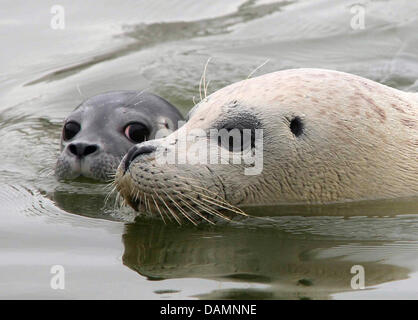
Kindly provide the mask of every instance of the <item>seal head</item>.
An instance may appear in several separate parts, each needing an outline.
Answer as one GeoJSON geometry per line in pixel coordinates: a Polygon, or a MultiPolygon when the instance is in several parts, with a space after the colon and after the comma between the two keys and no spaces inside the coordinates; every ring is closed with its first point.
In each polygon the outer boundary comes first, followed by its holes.
{"type": "Polygon", "coordinates": [[[56,163],[55,174],[60,179],[73,179],[81,176],[97,180],[106,181],[114,177],[115,171],[121,159],[133,145],[153,138],[157,131],[164,130],[171,132],[178,128],[178,122],[182,120],[182,115],[175,107],[162,98],[150,93],[139,91],[112,91],[95,96],[85,101],[70,114],[64,122],[61,138],[61,152],[56,163]]]}
{"type": "Polygon", "coordinates": [[[233,210],[237,206],[281,204],[323,204],[340,202],[411,197],[418,196],[418,94],[400,91],[351,74],[321,69],[295,69],[276,72],[236,83],[215,92],[192,109],[186,124],[165,138],[147,142],[135,146],[136,152],[130,151],[120,165],[116,177],[116,185],[123,198],[135,209],[187,218],[197,217],[204,214],[216,215],[223,210],[233,210]],[[262,150],[257,149],[257,140],[249,139],[247,146],[238,142],[238,148],[231,148],[215,136],[214,144],[211,129],[231,131],[262,130],[262,150]],[[221,155],[220,161],[195,162],[188,159],[201,144],[221,155]],[[246,156],[262,154],[261,166],[251,174],[245,173],[258,162],[245,162],[246,156]],[[164,154],[174,154],[177,162],[160,162],[164,154]],[[243,161],[234,161],[234,156],[243,161]],[[203,134],[197,135],[199,129],[203,134]]]}

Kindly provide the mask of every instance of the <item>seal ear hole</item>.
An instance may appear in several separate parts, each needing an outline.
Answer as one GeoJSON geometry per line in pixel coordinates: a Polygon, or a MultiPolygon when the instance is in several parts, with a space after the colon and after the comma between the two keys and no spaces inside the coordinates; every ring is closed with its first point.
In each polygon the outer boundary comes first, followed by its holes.
{"type": "Polygon", "coordinates": [[[289,126],[291,131],[296,137],[300,136],[303,132],[303,125],[302,121],[300,117],[296,116],[290,122],[290,126],[289,126]]]}

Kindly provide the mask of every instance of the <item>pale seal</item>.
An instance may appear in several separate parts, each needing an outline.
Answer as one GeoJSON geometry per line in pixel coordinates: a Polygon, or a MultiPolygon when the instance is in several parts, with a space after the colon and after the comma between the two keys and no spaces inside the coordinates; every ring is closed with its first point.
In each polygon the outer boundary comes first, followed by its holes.
{"type": "MultiPolygon", "coordinates": [[[[233,84],[214,93],[199,103],[190,113],[186,124],[168,137],[137,145],[129,151],[119,166],[116,177],[116,186],[125,201],[137,210],[143,210],[180,220],[184,218],[189,220],[221,214],[222,210],[237,211],[234,207],[265,204],[328,203],[418,196],[418,94],[400,91],[361,77],[341,72],[317,69],[293,69],[268,74],[233,84]],[[186,154],[190,149],[189,143],[179,148],[177,141],[179,135],[190,135],[192,131],[199,128],[208,131],[212,129],[263,129],[263,169],[260,174],[244,175],[245,164],[166,164],[159,164],[158,160],[163,153],[186,154]]],[[[233,149],[228,151],[230,156],[243,153],[233,149]]],[[[205,141],[211,139],[209,134],[198,141],[205,141]]]]}
{"type": "Polygon", "coordinates": [[[61,152],[56,163],[55,174],[60,179],[72,179],[82,176],[98,180],[109,180],[114,176],[116,169],[122,158],[130,148],[136,144],[153,138],[156,132],[162,129],[174,131],[178,128],[178,121],[182,121],[182,116],[178,110],[163,98],[147,92],[125,90],[127,91],[113,91],[97,95],[86,100],[73,111],[64,122],[61,138],[61,152]]]}

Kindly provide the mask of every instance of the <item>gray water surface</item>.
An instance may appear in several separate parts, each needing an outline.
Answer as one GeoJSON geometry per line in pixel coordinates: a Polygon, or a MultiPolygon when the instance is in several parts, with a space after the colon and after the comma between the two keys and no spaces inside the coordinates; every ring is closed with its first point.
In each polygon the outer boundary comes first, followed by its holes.
{"type": "Polygon", "coordinates": [[[233,82],[244,79],[259,66],[268,61],[255,75],[288,68],[305,67],[321,67],[354,73],[406,91],[418,91],[418,2],[405,0],[365,1],[365,29],[353,30],[349,24],[354,14],[349,10],[359,1],[244,1],[145,0],[141,1],[59,1],[65,10],[66,28],[54,31],[50,26],[52,1],[5,1],[0,4],[0,148],[0,298],[128,298],[153,299],[246,298],[263,299],[418,298],[418,199],[411,199],[328,206],[259,207],[249,209],[259,217],[211,227],[165,225],[157,219],[140,218],[133,223],[134,213],[129,209],[115,209],[110,200],[106,205],[107,185],[84,181],[58,182],[53,175],[53,169],[59,150],[59,137],[63,119],[85,98],[105,91],[123,89],[144,89],[162,96],[181,109],[184,114],[200,99],[199,82],[205,63],[211,58],[207,73],[210,93],[233,82]],[[50,285],[52,265],[62,265],[65,270],[65,290],[53,290],[50,285]],[[353,289],[350,284],[353,276],[350,272],[353,265],[364,266],[366,290],[353,289]]]}

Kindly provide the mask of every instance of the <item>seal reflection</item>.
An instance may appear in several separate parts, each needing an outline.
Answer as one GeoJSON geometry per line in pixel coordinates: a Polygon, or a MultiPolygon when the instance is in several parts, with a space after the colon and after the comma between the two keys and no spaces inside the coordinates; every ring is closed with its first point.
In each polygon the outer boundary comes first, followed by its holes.
{"type": "Polygon", "coordinates": [[[390,241],[366,241],[340,240],[333,236],[316,236],[303,231],[289,232],[276,227],[267,228],[254,225],[245,227],[233,226],[178,227],[172,224],[166,225],[158,221],[139,219],[133,224],[127,224],[123,240],[124,247],[123,264],[150,280],[160,280],[178,278],[198,278],[232,282],[267,285],[266,289],[219,289],[198,297],[205,299],[330,299],[332,294],[352,290],[351,283],[353,275],[350,271],[353,265],[362,265],[366,271],[366,289],[385,282],[407,278],[410,271],[403,267],[382,263],[381,258],[370,254],[370,250],[361,251],[361,248],[382,247],[390,241]],[[327,252],[340,248],[338,255],[330,256],[327,252]],[[351,248],[345,252],[340,249],[346,246],[351,248]],[[359,248],[354,255],[353,248],[359,248]]]}

